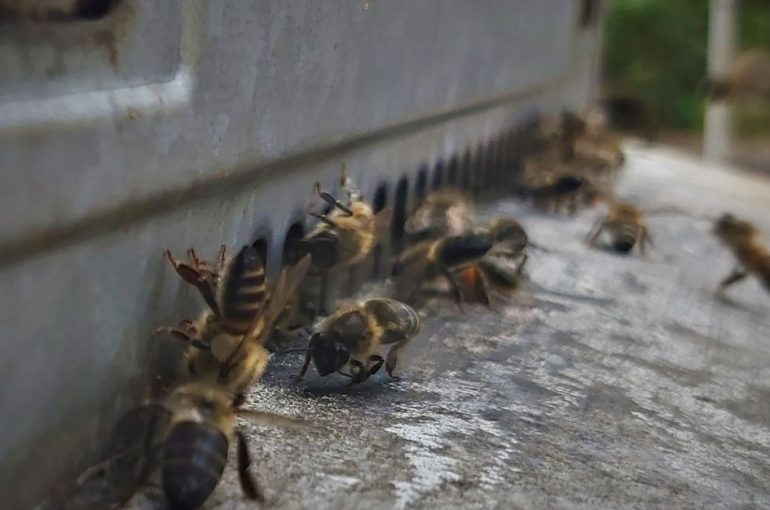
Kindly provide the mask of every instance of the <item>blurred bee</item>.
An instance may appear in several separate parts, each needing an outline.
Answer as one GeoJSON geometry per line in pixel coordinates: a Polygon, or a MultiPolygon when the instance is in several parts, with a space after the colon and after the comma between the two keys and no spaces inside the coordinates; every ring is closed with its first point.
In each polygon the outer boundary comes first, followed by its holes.
{"type": "Polygon", "coordinates": [[[524,267],[528,258],[527,249],[530,245],[526,232],[519,222],[514,219],[501,217],[494,220],[491,224],[488,231],[493,244],[489,251],[477,261],[460,270],[458,276],[464,291],[473,296],[473,300],[481,302],[491,307],[492,303],[492,295],[508,295],[518,290],[521,284],[524,267]]]}
{"type": "Polygon", "coordinates": [[[549,213],[556,214],[566,213],[573,216],[582,208],[591,208],[599,203],[607,201],[607,195],[588,178],[572,174],[559,175],[551,174],[545,184],[524,188],[519,195],[530,199],[534,207],[549,213]]]}
{"type": "Polygon", "coordinates": [[[749,274],[753,274],[762,283],[766,290],[770,291],[770,250],[762,243],[759,232],[755,226],[747,221],[739,219],[730,214],[724,214],[714,224],[713,232],[716,236],[727,248],[731,250],[737,260],[736,266],[730,274],[719,283],[718,292],[722,292],[730,286],[746,278],[749,274]]]}
{"type": "Polygon", "coordinates": [[[428,240],[420,242],[406,249],[398,258],[394,267],[394,287],[396,298],[402,301],[409,302],[413,299],[425,282],[433,280],[441,275],[449,284],[451,293],[458,307],[462,301],[461,289],[456,277],[455,272],[483,257],[491,248],[493,243],[488,233],[466,233],[458,236],[443,237],[436,240],[428,240]]]}
{"type": "Polygon", "coordinates": [[[303,378],[311,361],[320,375],[325,376],[337,372],[351,378],[351,384],[364,381],[377,372],[384,363],[387,373],[395,379],[393,372],[397,363],[398,353],[420,330],[420,321],[415,311],[407,305],[396,300],[385,298],[377,298],[358,303],[341,306],[335,313],[320,322],[310,339],[305,361],[298,378],[303,378]],[[384,360],[378,353],[380,346],[393,344],[384,360]]]}
{"type": "Polygon", "coordinates": [[[404,233],[423,239],[428,238],[433,239],[444,236],[455,236],[469,231],[473,228],[472,211],[472,204],[469,198],[461,192],[454,190],[439,190],[428,195],[423,202],[406,221],[404,227],[404,233]]]}
{"type": "Polygon", "coordinates": [[[370,206],[359,198],[357,192],[346,175],[343,167],[341,182],[343,190],[348,194],[347,204],[342,202],[329,193],[321,190],[320,183],[316,183],[316,192],[322,201],[333,207],[328,214],[309,213],[320,221],[311,232],[302,240],[295,243],[294,249],[301,253],[309,253],[316,273],[351,266],[363,260],[379,242],[389,227],[392,210],[386,208],[375,214],[370,206]]]}
{"type": "Polygon", "coordinates": [[[192,382],[177,386],[166,398],[140,406],[126,413],[113,431],[106,460],[89,470],[82,478],[88,478],[88,482],[80,481],[82,487],[94,487],[93,481],[99,480],[121,487],[123,498],[103,500],[103,505],[94,508],[106,508],[119,501],[124,504],[148,482],[153,472],[160,468],[162,490],[170,508],[176,510],[190,510],[200,507],[208,498],[220,480],[227,462],[230,444],[237,438],[237,460],[240,485],[246,497],[251,500],[264,501],[264,494],[250,472],[251,458],[244,435],[236,426],[236,416],[242,417],[255,424],[288,428],[308,428],[303,424],[293,419],[259,411],[238,409],[232,394],[224,388],[206,383],[192,382]],[[133,492],[124,491],[126,486],[131,486],[133,492]]]}
{"type": "Polygon", "coordinates": [[[610,205],[607,214],[594,225],[586,237],[586,241],[592,246],[597,247],[601,235],[605,232],[609,235],[609,245],[614,251],[624,254],[630,253],[633,248],[638,245],[640,254],[644,256],[647,242],[652,244],[652,239],[649,233],[642,211],[632,204],[621,202],[615,202],[610,205]]]}
{"type": "Polygon", "coordinates": [[[236,416],[232,395],[215,386],[197,383],[189,383],[178,387],[163,404],[171,415],[170,424],[163,442],[163,453],[161,463],[163,491],[172,509],[195,509],[202,505],[213,491],[222,476],[227,460],[229,445],[236,436],[238,441],[238,472],[242,490],[248,499],[264,502],[264,495],[249,471],[251,461],[246,440],[242,432],[236,429],[236,416]]]}
{"type": "Polygon", "coordinates": [[[242,396],[244,391],[263,374],[269,361],[270,355],[263,345],[272,329],[275,320],[285,307],[288,298],[293,294],[306,272],[310,262],[307,256],[296,265],[283,271],[269,293],[263,263],[256,248],[246,246],[228,263],[217,289],[216,298],[197,321],[182,320],[176,327],[157,329],[156,334],[167,333],[188,342],[183,365],[188,378],[222,385],[237,395],[242,396]]]}
{"type": "Polygon", "coordinates": [[[707,96],[713,101],[746,97],[758,98],[770,102],[770,53],[764,50],[752,49],[741,54],[734,62],[727,76],[707,81],[707,96]]]}

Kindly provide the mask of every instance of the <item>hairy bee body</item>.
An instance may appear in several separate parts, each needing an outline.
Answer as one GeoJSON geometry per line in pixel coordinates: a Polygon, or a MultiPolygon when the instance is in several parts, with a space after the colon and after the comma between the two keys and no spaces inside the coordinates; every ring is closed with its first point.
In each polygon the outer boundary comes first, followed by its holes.
{"type": "Polygon", "coordinates": [[[415,296],[424,282],[443,276],[448,282],[454,298],[458,303],[462,300],[459,286],[453,273],[466,265],[470,264],[484,256],[492,246],[493,242],[488,233],[468,233],[458,236],[444,237],[434,240],[428,240],[420,242],[406,249],[397,260],[395,267],[394,289],[397,299],[409,301],[415,296]]]}
{"type": "Polygon", "coordinates": [[[310,340],[308,351],[300,376],[304,375],[311,361],[321,377],[336,372],[350,376],[353,382],[361,382],[377,372],[384,362],[388,373],[392,377],[397,361],[397,354],[420,330],[420,321],[415,311],[404,303],[388,298],[376,298],[359,303],[344,305],[320,322],[310,340]],[[380,346],[392,344],[385,361],[378,353],[380,346]],[[342,372],[347,366],[349,373],[342,372]]]}
{"type": "Polygon", "coordinates": [[[529,239],[526,232],[520,223],[513,218],[499,217],[492,221],[488,229],[488,233],[492,243],[490,250],[481,258],[470,265],[459,270],[459,277],[465,292],[473,295],[475,300],[480,301],[491,306],[491,294],[510,294],[519,289],[522,279],[523,269],[528,257],[527,250],[529,239]]]}
{"type": "Polygon", "coordinates": [[[328,269],[351,266],[363,260],[372,250],[375,244],[376,234],[376,226],[375,215],[369,205],[359,200],[348,205],[352,215],[348,215],[339,209],[334,209],[327,217],[334,225],[321,221],[308,236],[308,241],[314,248],[311,252],[315,265],[321,268],[328,269]]]}
{"type": "Polygon", "coordinates": [[[720,284],[719,290],[724,290],[729,286],[743,279],[750,274],[754,275],[766,289],[770,292],[770,249],[762,242],[758,229],[748,221],[741,220],[729,214],[725,214],[716,221],[713,231],[720,241],[731,250],[737,261],[737,267],[720,284]]]}
{"type": "Polygon", "coordinates": [[[189,383],[178,387],[169,396],[164,404],[172,414],[172,420],[165,439],[161,467],[163,489],[171,508],[175,510],[184,510],[197,508],[204,503],[219,482],[227,462],[229,443],[234,439],[235,415],[231,394],[215,386],[198,383],[189,383]]]}
{"type": "Polygon", "coordinates": [[[169,434],[166,442],[162,470],[163,488],[171,507],[175,509],[188,509],[197,508],[202,505],[213,491],[222,476],[226,464],[229,444],[226,436],[219,429],[193,422],[183,422],[176,425],[169,434]]]}
{"type": "Polygon", "coordinates": [[[162,328],[158,332],[168,332],[189,342],[183,360],[183,368],[189,379],[217,384],[237,395],[242,395],[248,387],[262,376],[270,359],[270,353],[265,349],[264,344],[273,322],[286,305],[286,301],[306,272],[310,260],[303,260],[289,270],[282,272],[272,292],[268,292],[263,262],[256,249],[251,247],[244,247],[230,262],[217,288],[217,300],[213,309],[205,312],[197,322],[182,321],[176,328],[162,328]]]}
{"type": "Polygon", "coordinates": [[[460,235],[471,230],[473,223],[471,211],[471,201],[462,193],[455,190],[441,190],[430,194],[405,222],[403,231],[407,234],[424,238],[431,238],[460,235]]]}
{"type": "Polygon", "coordinates": [[[618,202],[611,205],[606,216],[597,223],[587,237],[589,243],[596,246],[601,235],[606,232],[609,238],[609,247],[618,253],[627,254],[631,252],[635,246],[639,246],[640,253],[644,255],[647,242],[650,242],[650,236],[641,210],[631,204],[618,202]]]}

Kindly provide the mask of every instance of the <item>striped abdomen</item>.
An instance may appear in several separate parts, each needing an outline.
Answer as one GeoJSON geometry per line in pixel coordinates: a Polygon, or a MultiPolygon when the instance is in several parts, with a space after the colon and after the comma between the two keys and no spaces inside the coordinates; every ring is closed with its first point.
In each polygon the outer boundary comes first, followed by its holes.
{"type": "Polygon", "coordinates": [[[629,253],[635,245],[640,235],[640,228],[638,224],[634,223],[622,223],[614,226],[612,238],[612,247],[616,252],[623,253],[629,253]]]}
{"type": "Polygon", "coordinates": [[[162,467],[162,477],[163,489],[172,510],[195,509],[202,505],[213,491],[222,476],[227,459],[228,441],[224,434],[215,428],[193,422],[183,422],[174,426],[167,437],[162,467]]]}
{"type": "Polygon", "coordinates": [[[245,246],[231,262],[220,288],[220,308],[222,328],[232,333],[245,334],[256,316],[261,310],[267,296],[264,264],[256,248],[245,246]]]}
{"type": "Polygon", "coordinates": [[[415,335],[419,332],[420,326],[420,321],[419,317],[414,309],[408,305],[399,301],[387,298],[379,298],[367,301],[364,306],[367,310],[373,314],[376,319],[378,324],[386,330],[386,334],[383,343],[388,343],[399,339],[390,339],[387,334],[389,332],[401,337],[410,337],[415,335]]]}

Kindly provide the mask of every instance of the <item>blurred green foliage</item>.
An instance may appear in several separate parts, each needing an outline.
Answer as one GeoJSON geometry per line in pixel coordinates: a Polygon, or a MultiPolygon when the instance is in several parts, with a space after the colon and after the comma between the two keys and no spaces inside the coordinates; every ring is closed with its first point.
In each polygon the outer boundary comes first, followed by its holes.
{"type": "MultiPolygon", "coordinates": [[[[641,99],[646,103],[662,127],[677,129],[701,129],[704,103],[702,86],[705,75],[709,0],[611,0],[605,35],[605,72],[607,93],[627,95],[641,99]]],[[[770,0],[737,0],[739,44],[739,48],[764,47],[770,50],[770,0]]],[[[755,131],[756,118],[740,122],[755,131]]],[[[770,128],[759,121],[766,132],[770,128]]]]}

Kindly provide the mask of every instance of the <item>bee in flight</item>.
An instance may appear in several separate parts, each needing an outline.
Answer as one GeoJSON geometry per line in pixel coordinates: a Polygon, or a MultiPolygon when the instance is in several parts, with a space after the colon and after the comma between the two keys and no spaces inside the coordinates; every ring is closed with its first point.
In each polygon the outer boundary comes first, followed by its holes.
{"type": "Polygon", "coordinates": [[[242,397],[248,387],[263,375],[271,355],[263,345],[271,332],[274,322],[284,309],[288,299],[295,291],[306,272],[310,262],[308,257],[282,272],[269,292],[265,273],[264,264],[257,250],[246,245],[227,265],[216,286],[203,286],[215,294],[215,298],[205,299],[209,307],[197,321],[182,320],[175,327],[156,329],[156,334],[166,333],[187,342],[183,367],[188,379],[219,384],[242,397]]]}
{"type": "Polygon", "coordinates": [[[712,102],[725,99],[748,98],[756,98],[770,101],[770,52],[759,49],[752,49],[744,52],[736,58],[728,74],[722,78],[708,80],[707,87],[707,95],[712,102]]]}
{"type": "Polygon", "coordinates": [[[370,206],[358,197],[358,192],[347,177],[343,166],[341,181],[342,189],[349,196],[345,204],[331,194],[321,189],[320,183],[316,183],[316,192],[319,198],[332,208],[328,215],[310,211],[310,215],[318,219],[318,223],[303,240],[297,241],[292,248],[299,253],[307,253],[311,255],[313,267],[316,273],[351,266],[361,261],[370,253],[383,237],[390,224],[391,211],[388,207],[375,214],[370,206]]]}
{"type": "Polygon", "coordinates": [[[298,378],[303,378],[312,360],[320,376],[325,376],[337,372],[351,378],[351,384],[364,381],[377,372],[384,363],[387,373],[393,378],[398,358],[398,354],[420,330],[420,319],[414,310],[406,304],[387,298],[377,298],[358,303],[343,305],[331,315],[323,319],[315,329],[310,339],[305,361],[298,378]],[[392,345],[384,360],[379,353],[379,348],[384,345],[392,345]]]}
{"type": "Polygon", "coordinates": [[[736,265],[732,272],[719,283],[718,292],[722,292],[730,286],[744,279],[751,274],[760,280],[766,290],[770,292],[770,251],[762,241],[758,230],[752,223],[737,218],[730,214],[724,214],[714,223],[713,234],[732,252],[736,259],[736,265]]]}

